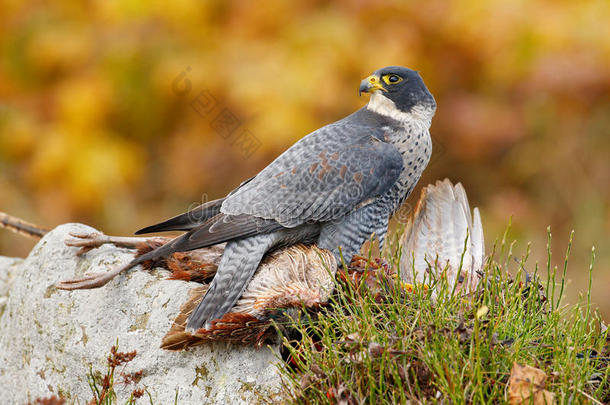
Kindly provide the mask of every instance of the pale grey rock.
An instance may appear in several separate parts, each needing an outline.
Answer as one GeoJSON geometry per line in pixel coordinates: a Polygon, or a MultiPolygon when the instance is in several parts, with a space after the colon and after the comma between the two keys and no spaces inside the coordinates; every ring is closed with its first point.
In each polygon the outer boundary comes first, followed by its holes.
{"type": "MultiPolygon", "coordinates": [[[[125,368],[126,373],[143,370],[144,376],[138,385],[150,393],[155,404],[172,404],[178,391],[178,404],[257,403],[263,397],[268,399],[277,395],[279,384],[277,348],[256,349],[218,344],[201,346],[186,352],[168,352],[159,348],[162,337],[168,330],[193,284],[165,279],[167,273],[161,270],[150,272],[136,269],[118,277],[102,288],[71,292],[58,290],[52,285],[59,280],[77,277],[87,272],[107,271],[111,267],[124,263],[131,259],[133,252],[107,245],[89,252],[83,257],[76,257],[77,248],[65,247],[64,242],[71,232],[94,232],[92,228],[79,224],[65,224],[48,233],[34,248],[26,259],[0,258],[0,301],[0,317],[0,403],[26,403],[40,397],[62,394],[72,403],[85,403],[93,397],[86,379],[90,367],[105,373],[107,354],[118,338],[120,351],[137,351],[137,357],[125,368]]],[[[124,403],[134,387],[117,384],[118,403],[124,403]]]]}
{"type": "Polygon", "coordinates": [[[1,317],[5,309],[8,298],[9,291],[12,284],[13,277],[15,273],[15,271],[23,261],[23,259],[17,258],[12,258],[4,257],[0,256],[0,317],[1,317]]]}

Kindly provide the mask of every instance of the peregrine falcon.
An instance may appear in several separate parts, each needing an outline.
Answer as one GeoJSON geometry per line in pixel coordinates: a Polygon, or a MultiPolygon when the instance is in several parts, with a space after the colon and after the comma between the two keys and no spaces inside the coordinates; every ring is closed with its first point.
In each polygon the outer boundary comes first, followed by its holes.
{"type": "Polygon", "coordinates": [[[317,243],[318,248],[330,250],[339,264],[342,258],[349,264],[351,258],[374,233],[382,246],[390,217],[410,194],[429,160],[432,150],[429,127],[436,108],[435,100],[417,72],[403,67],[391,66],[378,70],[361,82],[359,92],[371,94],[368,104],[347,117],[319,129],[302,138],[255,176],[241,184],[224,198],[208,202],[186,213],[140,230],[135,234],[179,230],[187,232],[168,243],[135,259],[127,265],[103,274],[58,283],[58,287],[64,289],[92,288],[104,285],[116,275],[145,261],[161,259],[175,252],[182,252],[227,242],[215,276],[203,298],[187,320],[187,331],[210,327],[212,321],[220,318],[230,310],[241,296],[266,253],[283,246],[317,243]]]}

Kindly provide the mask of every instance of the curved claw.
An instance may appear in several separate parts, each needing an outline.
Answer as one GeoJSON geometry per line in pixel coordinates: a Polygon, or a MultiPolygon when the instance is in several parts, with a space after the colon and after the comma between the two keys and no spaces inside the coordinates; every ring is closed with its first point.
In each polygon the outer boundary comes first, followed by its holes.
{"type": "Polygon", "coordinates": [[[56,288],[64,290],[91,289],[100,287],[106,284],[119,274],[135,266],[137,263],[132,262],[128,264],[114,269],[105,273],[94,273],[87,275],[83,278],[61,281],[55,284],[56,288]]]}
{"type": "Polygon", "coordinates": [[[86,289],[96,288],[104,285],[111,280],[106,280],[105,273],[96,273],[89,275],[82,278],[61,281],[55,284],[56,288],[65,290],[86,289]]]}

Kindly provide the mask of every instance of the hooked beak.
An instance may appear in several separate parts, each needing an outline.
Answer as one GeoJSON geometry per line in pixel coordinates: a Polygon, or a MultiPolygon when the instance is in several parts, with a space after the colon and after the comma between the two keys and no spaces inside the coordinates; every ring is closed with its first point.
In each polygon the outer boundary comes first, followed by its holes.
{"type": "Polygon", "coordinates": [[[372,93],[375,91],[379,90],[387,92],[381,83],[380,76],[372,75],[362,80],[359,90],[359,96],[364,92],[368,93],[372,93]]]}

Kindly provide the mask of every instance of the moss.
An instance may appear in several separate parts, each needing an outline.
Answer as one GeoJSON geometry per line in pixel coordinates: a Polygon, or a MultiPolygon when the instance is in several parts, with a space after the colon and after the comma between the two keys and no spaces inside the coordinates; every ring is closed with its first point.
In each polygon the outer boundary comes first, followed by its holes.
{"type": "Polygon", "coordinates": [[[256,391],[251,383],[240,381],[240,387],[238,391],[242,400],[247,402],[249,395],[248,394],[256,393],[256,391]]]}
{"type": "Polygon", "coordinates": [[[43,296],[45,297],[43,298],[49,298],[53,295],[57,293],[57,288],[53,285],[51,285],[47,287],[43,296]]]}
{"type": "Polygon", "coordinates": [[[130,327],[129,331],[143,330],[146,328],[148,320],[149,320],[150,314],[148,311],[147,313],[141,314],[136,316],[136,320],[134,324],[130,327]]]}
{"type": "Polygon", "coordinates": [[[62,397],[68,400],[72,399],[72,394],[68,391],[67,391],[60,386],[57,386],[56,390],[59,397],[62,397]]]}
{"type": "Polygon", "coordinates": [[[86,345],[88,341],[88,337],[86,333],[86,329],[84,325],[80,325],[82,331],[82,335],[81,342],[84,344],[82,345],[86,345]]]}
{"type": "Polygon", "coordinates": [[[253,383],[245,382],[240,380],[240,387],[238,391],[241,399],[246,403],[251,404],[285,403],[286,402],[282,397],[281,393],[276,392],[272,392],[265,390],[261,390],[253,383]]]}
{"type": "Polygon", "coordinates": [[[44,333],[45,332],[43,327],[39,320],[35,318],[33,318],[34,323],[36,327],[38,334],[42,336],[44,333]]]}
{"type": "Polygon", "coordinates": [[[48,370],[52,370],[54,372],[58,374],[62,374],[66,371],[67,367],[64,365],[62,368],[58,367],[53,359],[47,355],[45,358],[48,370]]]}
{"type": "Polygon", "coordinates": [[[199,381],[200,380],[204,381],[207,380],[207,376],[209,375],[209,371],[203,362],[200,367],[196,367],[195,370],[196,376],[191,385],[193,386],[197,386],[199,381]]]}

